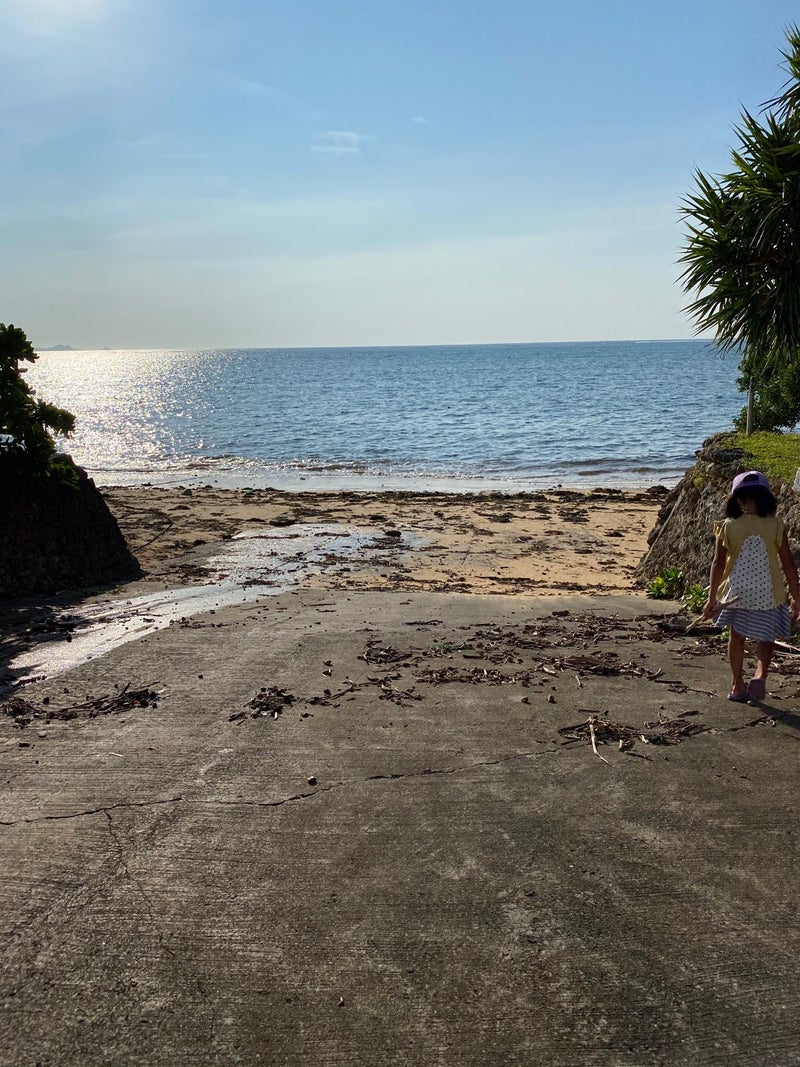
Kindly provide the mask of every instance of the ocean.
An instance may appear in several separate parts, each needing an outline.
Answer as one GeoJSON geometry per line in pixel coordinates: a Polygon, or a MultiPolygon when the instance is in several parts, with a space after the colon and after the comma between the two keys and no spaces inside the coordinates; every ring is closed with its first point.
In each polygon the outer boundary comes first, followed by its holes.
{"type": "Polygon", "coordinates": [[[737,357],[721,355],[709,342],[693,340],[311,349],[48,351],[26,372],[39,397],[74,412],[77,431],[62,447],[101,485],[142,484],[302,489],[414,489],[509,492],[555,487],[636,487],[674,484],[694,461],[694,452],[711,433],[729,429],[744,400],[736,389],[737,357]]]}

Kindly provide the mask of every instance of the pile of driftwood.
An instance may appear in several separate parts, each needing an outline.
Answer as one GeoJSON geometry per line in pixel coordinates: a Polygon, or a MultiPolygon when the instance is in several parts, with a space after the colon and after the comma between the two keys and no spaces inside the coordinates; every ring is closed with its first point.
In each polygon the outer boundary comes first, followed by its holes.
{"type": "Polygon", "coordinates": [[[24,728],[36,721],[67,721],[82,717],[93,718],[103,715],[124,712],[134,708],[157,707],[159,694],[148,687],[133,690],[127,684],[120,692],[57,708],[52,706],[48,697],[43,698],[40,706],[20,697],[15,697],[0,706],[0,713],[13,718],[15,727],[24,728]]]}
{"type": "Polygon", "coordinates": [[[433,685],[438,685],[456,682],[472,684],[482,684],[499,685],[518,684],[525,688],[539,680],[534,678],[535,672],[527,669],[507,673],[494,668],[474,667],[461,669],[454,666],[446,666],[438,669],[430,668],[417,672],[416,676],[420,681],[433,685]]]}
{"type": "Polygon", "coordinates": [[[408,661],[417,654],[417,650],[409,650],[405,651],[399,650],[389,645],[385,645],[378,641],[368,641],[364,653],[358,657],[370,666],[387,666],[408,661]]]}
{"type": "Polygon", "coordinates": [[[228,721],[241,721],[249,715],[252,718],[271,718],[276,720],[282,713],[284,708],[294,702],[295,696],[286,690],[278,687],[262,687],[257,695],[251,699],[246,706],[247,710],[236,712],[228,717],[228,721]]]}
{"type": "Polygon", "coordinates": [[[594,655],[575,655],[536,661],[530,668],[505,673],[495,668],[445,666],[437,668],[427,668],[417,672],[416,677],[421,681],[434,685],[456,682],[469,683],[486,683],[494,685],[517,684],[526,687],[539,682],[541,672],[552,676],[565,671],[573,672],[580,683],[580,673],[586,673],[607,676],[645,677],[655,681],[662,671],[649,671],[639,663],[621,661],[614,653],[607,652],[594,655]]]}
{"type": "Polygon", "coordinates": [[[637,742],[646,745],[676,745],[686,738],[708,731],[710,727],[698,721],[687,721],[700,713],[694,710],[687,710],[671,720],[660,716],[657,722],[646,722],[643,729],[617,723],[598,712],[590,711],[585,721],[575,725],[563,727],[558,730],[564,746],[590,744],[594,752],[604,762],[609,763],[598,751],[598,745],[616,744],[620,751],[647,759],[651,758],[641,753],[631,751],[637,742]]]}

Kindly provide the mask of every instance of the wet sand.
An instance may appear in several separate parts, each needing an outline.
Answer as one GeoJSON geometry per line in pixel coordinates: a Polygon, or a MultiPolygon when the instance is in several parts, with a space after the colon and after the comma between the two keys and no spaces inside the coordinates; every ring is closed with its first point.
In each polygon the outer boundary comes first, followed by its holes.
{"type": "Polygon", "coordinates": [[[558,490],[518,495],[322,492],[292,493],[275,490],[246,490],[127,487],[102,490],[130,546],[150,578],[175,585],[200,579],[211,546],[229,541],[244,531],[262,531],[265,539],[279,531],[285,540],[299,524],[341,525],[380,539],[397,550],[392,555],[364,553],[356,566],[350,562],[311,579],[319,589],[443,591],[477,593],[619,593],[633,590],[632,573],[646,549],[646,540],[666,490],[660,487],[645,491],[596,490],[589,492],[558,490]]]}

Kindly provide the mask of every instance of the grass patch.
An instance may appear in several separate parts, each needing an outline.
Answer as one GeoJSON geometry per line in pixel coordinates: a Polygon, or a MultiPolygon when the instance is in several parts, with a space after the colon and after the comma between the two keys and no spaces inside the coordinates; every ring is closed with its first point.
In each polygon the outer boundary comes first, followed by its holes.
{"type": "Polygon", "coordinates": [[[748,437],[743,433],[731,434],[728,442],[731,447],[742,448],[753,457],[753,467],[762,471],[772,481],[782,481],[792,485],[800,465],[800,434],[783,434],[764,432],[757,432],[748,437]]]}

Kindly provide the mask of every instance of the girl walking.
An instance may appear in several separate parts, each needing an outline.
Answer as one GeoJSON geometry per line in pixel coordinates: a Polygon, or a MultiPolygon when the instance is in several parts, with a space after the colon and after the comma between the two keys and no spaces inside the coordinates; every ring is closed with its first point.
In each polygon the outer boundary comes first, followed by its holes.
{"type": "Polygon", "coordinates": [[[717,625],[730,627],[728,655],[732,678],[729,700],[738,702],[762,700],[766,693],[766,680],[776,638],[790,636],[792,618],[800,616],[800,597],[797,568],[792,557],[784,524],[775,514],[777,504],[765,476],[757,471],[749,471],[735,476],[726,506],[726,519],[715,526],[716,546],[710,574],[708,598],[703,611],[703,617],[714,617],[717,625]],[[743,673],[745,642],[746,638],[756,643],[756,667],[753,679],[745,684],[743,673]],[[787,604],[786,585],[792,601],[787,604]]]}

